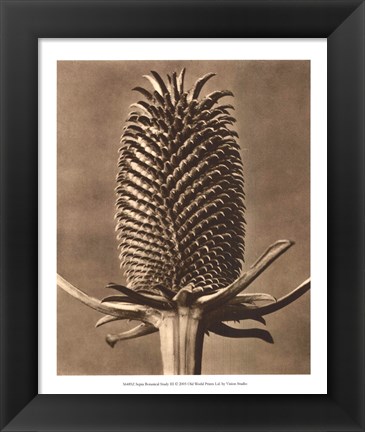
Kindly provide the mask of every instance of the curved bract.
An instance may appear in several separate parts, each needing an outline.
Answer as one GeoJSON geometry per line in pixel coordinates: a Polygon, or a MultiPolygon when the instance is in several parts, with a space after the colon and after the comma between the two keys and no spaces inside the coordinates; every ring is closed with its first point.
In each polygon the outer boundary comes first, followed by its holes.
{"type": "Polygon", "coordinates": [[[239,329],[228,326],[224,322],[232,321],[251,320],[266,325],[263,316],[277,311],[289,305],[310,289],[310,279],[306,280],[290,293],[277,300],[271,295],[262,293],[240,294],[267,268],[281,255],[294,244],[289,241],[282,240],[271,245],[264,253],[245,273],[230,285],[213,293],[205,293],[201,290],[197,290],[191,285],[181,288],[173,298],[151,295],[143,295],[120,285],[111,284],[107,286],[125,294],[122,296],[111,296],[101,301],[89,296],[73,286],[59,275],[57,280],[58,286],[86,305],[105,314],[97,323],[97,327],[119,320],[131,319],[143,323],[130,330],[113,335],[107,334],[106,342],[112,347],[119,341],[141,337],[159,331],[164,370],[164,374],[197,374],[201,373],[202,349],[204,334],[211,332],[225,337],[236,338],[255,338],[273,344],[273,338],[269,332],[259,328],[239,329]],[[155,303],[151,304],[151,298],[155,303]]]}
{"type": "Polygon", "coordinates": [[[150,89],[139,87],[133,88],[145,98],[134,105],[121,139],[117,195],[117,224],[121,264],[126,274],[128,286],[136,291],[161,291],[157,286],[161,285],[176,293],[181,288],[189,284],[205,292],[222,288],[233,282],[241,273],[244,256],[244,214],[243,169],[236,132],[231,128],[235,121],[230,112],[233,106],[221,103],[222,98],[233,95],[230,91],[224,90],[214,92],[202,97],[201,92],[205,83],[216,74],[210,73],[197,80],[194,86],[188,91],[184,90],[184,70],[179,74],[168,75],[166,82],[153,70],[148,78],[150,89]]]}

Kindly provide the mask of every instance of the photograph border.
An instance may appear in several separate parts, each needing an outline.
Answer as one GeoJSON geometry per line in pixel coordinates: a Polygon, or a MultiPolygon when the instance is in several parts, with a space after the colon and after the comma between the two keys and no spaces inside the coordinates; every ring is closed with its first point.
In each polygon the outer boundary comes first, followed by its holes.
{"type": "Polygon", "coordinates": [[[154,394],[271,394],[327,394],[327,330],[325,317],[327,301],[327,177],[324,173],[327,161],[327,40],[295,39],[39,39],[39,112],[40,120],[39,143],[41,183],[39,189],[40,215],[43,221],[39,233],[39,321],[46,324],[39,327],[39,393],[46,394],[150,394],[152,385],[154,394]],[[274,344],[267,344],[262,341],[229,339],[211,333],[204,340],[202,374],[188,376],[162,375],[162,356],[158,333],[142,339],[123,342],[111,349],[105,343],[105,332],[119,333],[124,327],[120,321],[108,328],[93,329],[100,313],[90,309],[59,288],[54,291],[56,273],[96,298],[103,298],[105,281],[121,281],[119,262],[114,248],[113,203],[115,160],[121,128],[120,118],[128,118],[128,106],[135,101],[131,82],[123,89],[127,75],[133,80],[149,70],[166,72],[186,66],[188,80],[193,68],[197,77],[214,69],[218,78],[212,78],[207,94],[215,87],[232,89],[236,102],[237,131],[245,163],[247,222],[245,267],[256,260],[269,244],[278,239],[290,239],[296,244],[276,262],[274,271],[260,276],[251,289],[256,292],[270,291],[277,297],[287,293],[311,275],[311,289],[288,308],[268,317],[265,327],[272,332],[274,344]],[[82,226],[92,231],[82,234],[76,228],[77,218],[71,217],[86,209],[85,193],[99,187],[105,181],[101,202],[87,211],[82,226]],[[66,87],[76,80],[74,90],[64,99],[60,71],[61,64],[78,72],[64,76],[66,87]],[[304,63],[309,68],[307,77],[288,79],[288,69],[295,73],[304,63]],[[95,92],[89,76],[95,66],[102,84],[100,92],[95,92]],[[238,66],[235,85],[227,84],[230,75],[224,64],[238,66]],[[71,154],[86,142],[79,161],[84,167],[75,168],[76,159],[71,154]],[[304,171],[307,175],[305,200],[298,201],[304,171]],[[91,169],[92,173],[79,184],[69,179],[91,169]],[[77,138],[68,129],[79,128],[85,118],[86,130],[77,138]],[[73,234],[81,235],[70,249],[63,240],[73,234]],[[71,99],[85,93],[87,103],[82,106],[71,99]],[[94,232],[92,220],[98,220],[98,228],[106,227],[100,236],[94,232]],[[262,195],[266,195],[257,214],[252,208],[262,195]],[[262,166],[276,172],[266,181],[262,166]],[[70,184],[71,190],[62,199],[62,184],[70,184]],[[281,197],[270,207],[273,190],[281,197]],[[257,126],[263,131],[269,126],[269,134],[260,138],[257,126]],[[100,149],[96,167],[89,161],[100,149]],[[257,166],[256,155],[264,151],[264,159],[257,166]],[[64,178],[60,169],[66,167],[61,160],[69,157],[64,178]],[[295,92],[306,84],[307,95],[295,92]],[[308,128],[304,135],[298,130],[305,122],[308,128]],[[280,181],[282,175],[288,175],[287,164],[290,177],[284,182],[280,181]],[[79,197],[70,197],[81,185],[79,197]],[[97,138],[103,136],[107,141],[104,147],[97,138]],[[62,125],[67,125],[67,135],[61,134],[62,125]],[[292,158],[303,150],[296,163],[292,158]],[[263,104],[257,115],[256,103],[263,104]],[[285,151],[279,150],[285,141],[287,145],[285,151]],[[68,120],[62,120],[61,107],[68,120]],[[89,255],[99,251],[90,262],[89,255]],[[300,350],[305,340],[307,350],[300,350]],[[263,69],[266,73],[260,78],[259,71],[263,69]],[[109,75],[114,67],[120,71],[109,75]],[[63,262],[73,256],[66,267],[63,262]],[[268,126],[265,120],[274,116],[268,126]],[[68,221],[62,230],[64,216],[68,221]],[[281,329],[276,323],[282,317],[281,329]],[[77,365],[75,370],[68,369],[72,364],[77,365]],[[310,183],[318,186],[310,191],[310,183]],[[102,212],[92,216],[89,211],[102,212]],[[89,109],[98,111],[90,116],[89,109]],[[65,145],[69,149],[61,156],[65,145]],[[91,146],[96,152],[86,152],[91,146]],[[87,242],[94,239],[90,249],[87,242]],[[96,182],[86,186],[85,181],[96,182]]]}
{"type": "Polygon", "coordinates": [[[1,431],[26,430],[160,430],[220,430],[333,430],[364,431],[364,227],[364,2],[335,0],[269,1],[134,1],[37,1],[1,1],[1,348],[1,431]],[[38,38],[208,38],[212,37],[241,38],[297,38],[304,37],[327,38],[328,60],[328,383],[328,395],[231,395],[161,396],[133,395],[38,395],[38,227],[41,222],[38,218],[38,127],[38,38]]]}

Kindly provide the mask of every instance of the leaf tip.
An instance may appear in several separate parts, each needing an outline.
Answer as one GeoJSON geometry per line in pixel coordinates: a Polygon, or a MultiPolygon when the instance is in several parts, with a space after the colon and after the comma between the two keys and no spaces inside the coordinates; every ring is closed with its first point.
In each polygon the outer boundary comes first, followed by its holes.
{"type": "Polygon", "coordinates": [[[108,334],[105,339],[108,345],[112,348],[114,348],[114,347],[116,343],[115,339],[111,336],[113,335],[108,334]]]}

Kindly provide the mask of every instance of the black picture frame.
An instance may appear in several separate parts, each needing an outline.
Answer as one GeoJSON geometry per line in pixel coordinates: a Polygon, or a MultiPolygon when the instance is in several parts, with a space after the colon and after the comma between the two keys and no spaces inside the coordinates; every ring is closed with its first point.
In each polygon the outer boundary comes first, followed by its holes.
{"type": "Polygon", "coordinates": [[[364,97],[364,0],[218,1],[123,1],[115,0],[33,1],[1,0],[1,431],[89,430],[182,431],[280,430],[321,431],[327,430],[364,431],[364,97]],[[294,37],[327,38],[328,52],[328,395],[212,395],[180,396],[159,395],[38,395],[38,328],[38,55],[38,38],[126,38],[172,38],[209,38],[214,37],[237,38],[269,38],[294,37]]]}

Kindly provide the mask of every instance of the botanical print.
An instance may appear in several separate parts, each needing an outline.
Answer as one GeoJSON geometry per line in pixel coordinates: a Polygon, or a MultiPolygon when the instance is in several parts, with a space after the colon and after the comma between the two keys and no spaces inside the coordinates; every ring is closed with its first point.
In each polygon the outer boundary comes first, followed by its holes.
{"type": "Polygon", "coordinates": [[[68,61],[58,63],[58,287],[58,375],[81,375],[306,374],[310,373],[309,306],[309,103],[310,63],[306,61],[127,61],[94,62],[68,61]]]}

